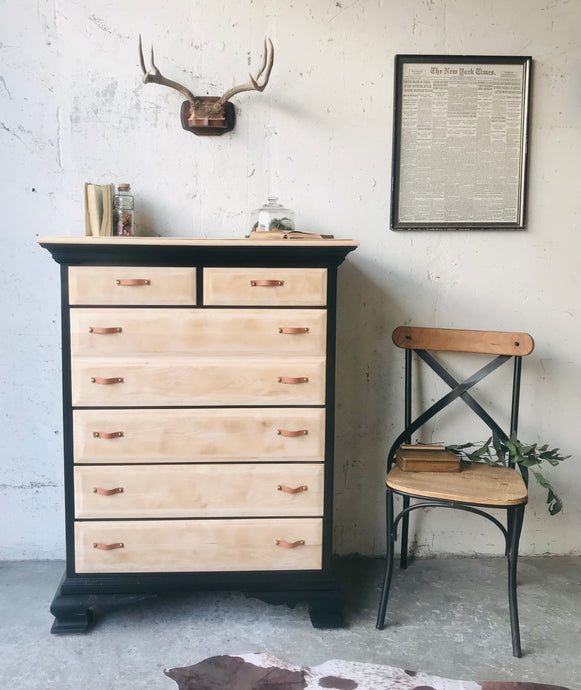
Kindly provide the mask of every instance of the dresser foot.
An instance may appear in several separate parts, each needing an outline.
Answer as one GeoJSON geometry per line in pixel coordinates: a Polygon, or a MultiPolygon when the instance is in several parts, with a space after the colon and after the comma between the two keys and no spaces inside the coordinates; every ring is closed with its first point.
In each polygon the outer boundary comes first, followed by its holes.
{"type": "Polygon", "coordinates": [[[87,598],[71,595],[61,595],[58,591],[53,600],[50,610],[51,614],[55,617],[51,630],[51,634],[60,634],[85,633],[89,628],[93,619],[93,613],[88,605],[87,598]]]}
{"type": "Polygon", "coordinates": [[[51,614],[55,617],[51,630],[51,634],[78,634],[87,632],[92,626],[97,617],[109,610],[136,603],[143,600],[157,597],[157,593],[112,593],[104,592],[96,593],[80,589],[64,577],[53,599],[50,609],[51,614]]]}
{"type": "Polygon", "coordinates": [[[342,614],[342,602],[338,590],[302,591],[289,591],[279,590],[256,592],[258,591],[244,592],[245,596],[255,598],[270,604],[278,605],[285,604],[292,608],[301,602],[309,602],[309,616],[313,627],[322,629],[345,628],[346,624],[342,614]]]}
{"type": "Polygon", "coordinates": [[[309,608],[309,614],[311,622],[314,628],[323,629],[330,629],[345,628],[346,624],[340,608],[331,608],[318,605],[311,605],[309,608]]]}
{"type": "Polygon", "coordinates": [[[328,591],[320,594],[317,598],[310,601],[309,610],[309,614],[311,622],[314,628],[329,629],[344,628],[346,625],[341,608],[341,599],[338,593],[334,591],[328,591]]]}

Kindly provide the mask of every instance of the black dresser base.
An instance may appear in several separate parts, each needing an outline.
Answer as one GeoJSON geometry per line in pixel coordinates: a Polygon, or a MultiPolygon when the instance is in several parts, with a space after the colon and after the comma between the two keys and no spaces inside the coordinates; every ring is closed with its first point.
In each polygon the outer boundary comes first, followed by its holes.
{"type": "MultiPolygon", "coordinates": [[[[131,585],[112,581],[108,578],[99,580],[92,585],[88,578],[69,578],[65,576],[57,589],[49,611],[55,618],[51,630],[51,634],[76,634],[88,632],[97,619],[109,610],[133,604],[143,600],[154,598],[164,593],[180,591],[209,591],[216,588],[204,583],[200,586],[187,587],[178,583],[177,586],[165,585],[154,580],[150,582],[145,578],[135,583],[135,591],[131,591],[131,585]]],[[[312,626],[319,629],[334,629],[347,627],[341,612],[342,598],[337,588],[333,585],[328,585],[324,588],[278,589],[274,587],[264,590],[249,588],[232,587],[232,591],[241,591],[245,596],[258,599],[268,604],[279,605],[283,604],[293,608],[299,603],[307,602],[309,606],[309,616],[312,626]]],[[[217,588],[228,591],[228,586],[217,588]]]]}

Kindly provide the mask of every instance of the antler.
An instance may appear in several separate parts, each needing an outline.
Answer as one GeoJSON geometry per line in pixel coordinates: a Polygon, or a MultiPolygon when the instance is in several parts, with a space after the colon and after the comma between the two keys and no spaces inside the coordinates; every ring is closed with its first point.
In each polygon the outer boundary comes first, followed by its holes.
{"type": "Polygon", "coordinates": [[[139,46],[140,62],[143,74],[143,83],[154,83],[172,88],[176,90],[186,97],[191,102],[192,106],[197,102],[196,97],[184,86],[172,80],[165,78],[154,64],[154,56],[153,45],[151,49],[151,66],[149,70],[146,70],[143,56],[141,36],[139,34],[139,46]]]}
{"type": "Polygon", "coordinates": [[[217,101],[216,106],[223,106],[233,96],[241,92],[254,90],[262,92],[268,83],[273,65],[274,57],[274,48],[271,40],[265,39],[264,44],[264,53],[261,66],[255,76],[250,74],[250,81],[245,84],[234,87],[225,92],[223,96],[217,101]],[[264,74],[264,81],[262,85],[257,82],[264,74]],[[271,49],[269,54],[268,45],[271,49]]]}

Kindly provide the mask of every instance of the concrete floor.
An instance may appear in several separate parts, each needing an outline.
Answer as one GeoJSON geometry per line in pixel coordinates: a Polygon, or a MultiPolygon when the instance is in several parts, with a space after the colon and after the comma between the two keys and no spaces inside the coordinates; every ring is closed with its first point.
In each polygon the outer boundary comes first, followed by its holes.
{"type": "Polygon", "coordinates": [[[512,658],[506,597],[505,560],[500,558],[418,560],[404,573],[396,568],[386,630],[376,631],[374,626],[383,564],[375,560],[342,559],[337,566],[346,598],[345,613],[349,627],[341,630],[318,630],[311,628],[306,607],[272,606],[236,593],[199,593],[165,596],[106,612],[88,634],[59,636],[48,634],[53,620],[48,608],[65,566],[60,562],[0,562],[0,688],[15,690],[117,690],[178,690],[175,682],[163,675],[163,668],[191,665],[213,655],[269,652],[295,665],[316,665],[332,658],[391,665],[464,680],[531,681],[561,685],[574,690],[581,690],[581,557],[521,558],[519,569],[519,600],[524,658],[512,658]]]}

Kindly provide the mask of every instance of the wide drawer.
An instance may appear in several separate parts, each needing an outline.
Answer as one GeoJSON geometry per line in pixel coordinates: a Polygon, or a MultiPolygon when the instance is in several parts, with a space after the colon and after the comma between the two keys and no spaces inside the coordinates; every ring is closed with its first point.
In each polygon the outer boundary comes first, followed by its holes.
{"type": "Polygon", "coordinates": [[[166,309],[72,308],[70,314],[71,350],[73,355],[126,355],[180,353],[215,355],[227,354],[274,353],[281,355],[324,355],[326,350],[326,309],[238,309],[234,310],[214,309],[166,309]]]}
{"type": "Polygon", "coordinates": [[[118,409],[74,410],[73,415],[74,463],[116,463],[201,462],[287,461],[320,462],[325,458],[325,410],[321,408],[255,408],[251,409],[118,409]]]}
{"type": "Polygon", "coordinates": [[[75,522],[75,568],[78,573],[254,571],[321,569],[322,565],[322,518],[278,518],[272,519],[176,520],[75,522]]]}
{"type": "Polygon", "coordinates": [[[323,512],[323,464],[262,464],[195,465],[105,466],[75,466],[75,517],[80,519],[95,518],[260,517],[285,516],[321,516],[323,512]]]}
{"type": "Polygon", "coordinates": [[[204,290],[203,301],[205,305],[229,305],[268,306],[283,305],[296,306],[309,305],[318,306],[325,305],[327,300],[327,269],[309,268],[210,268],[203,269],[203,280],[204,290]]]}
{"type": "Polygon", "coordinates": [[[140,358],[101,358],[79,357],[73,358],[71,366],[73,406],[112,406],[229,405],[316,405],[325,403],[325,357],[279,359],[275,358],[201,358],[178,357],[140,358]]]}
{"type": "Polygon", "coordinates": [[[144,267],[100,266],[77,266],[68,268],[69,284],[69,304],[74,305],[196,305],[196,269],[189,267],[144,267]]]}

